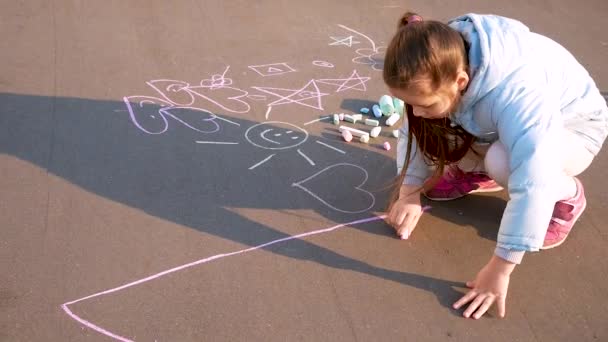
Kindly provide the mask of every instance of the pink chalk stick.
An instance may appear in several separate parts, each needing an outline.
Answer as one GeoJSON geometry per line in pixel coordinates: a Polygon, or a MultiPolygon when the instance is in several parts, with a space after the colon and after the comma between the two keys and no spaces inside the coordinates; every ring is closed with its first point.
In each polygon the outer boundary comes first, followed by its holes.
{"type": "Polygon", "coordinates": [[[348,142],[352,141],[353,137],[350,131],[346,130],[345,130],[343,131],[342,132],[342,136],[345,141],[348,142]]]}
{"type": "Polygon", "coordinates": [[[389,142],[387,141],[383,143],[383,148],[388,151],[391,149],[391,146],[389,142]]]}

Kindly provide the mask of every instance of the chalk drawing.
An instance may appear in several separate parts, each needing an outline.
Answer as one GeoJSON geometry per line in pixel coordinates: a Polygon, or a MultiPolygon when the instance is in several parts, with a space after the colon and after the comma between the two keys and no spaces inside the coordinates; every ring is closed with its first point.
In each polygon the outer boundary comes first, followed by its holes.
{"type": "Polygon", "coordinates": [[[336,92],[340,92],[351,89],[356,90],[363,91],[367,91],[366,84],[372,77],[362,77],[358,74],[357,70],[353,70],[350,76],[346,78],[328,79],[320,79],[315,82],[319,83],[331,85],[338,86],[336,92]]]}
{"type": "Polygon", "coordinates": [[[315,165],[314,161],[313,161],[299,149],[297,149],[298,154],[299,154],[305,159],[307,160],[305,161],[308,161],[310,165],[314,166],[315,165]]]}
{"type": "Polygon", "coordinates": [[[350,32],[355,34],[361,37],[367,41],[371,47],[369,48],[360,48],[354,51],[359,56],[352,59],[353,63],[360,64],[370,65],[374,70],[381,71],[383,66],[383,62],[384,52],[387,48],[384,46],[379,46],[377,47],[375,42],[368,36],[358,31],[341,24],[338,24],[339,27],[350,32]]]}
{"type": "Polygon", "coordinates": [[[328,45],[333,46],[343,45],[349,47],[351,47],[356,44],[357,44],[361,43],[357,41],[353,41],[354,37],[351,35],[352,36],[344,37],[336,37],[330,36],[330,38],[334,41],[328,45]]]}
{"type": "Polygon", "coordinates": [[[228,142],[210,141],[196,141],[196,143],[203,144],[220,144],[231,145],[240,144],[237,142],[228,142]]]}
{"type": "Polygon", "coordinates": [[[312,62],[313,65],[321,67],[329,68],[333,68],[335,66],[331,63],[326,61],[316,60],[312,62]]]}
{"type": "Polygon", "coordinates": [[[382,220],[386,218],[386,214],[381,216],[375,216],[340,224],[327,228],[312,231],[282,238],[274,240],[248,248],[215,255],[201,259],[166,270],[110,289],[95,293],[91,295],[67,302],[61,305],[62,310],[70,317],[82,325],[104,335],[119,341],[126,342],[133,342],[135,341],[115,333],[79,316],[70,310],[70,306],[77,303],[86,301],[90,299],[107,295],[157,279],[167,275],[216,260],[232,256],[240,255],[261,249],[268,246],[288,241],[331,232],[341,228],[370,222],[382,220]]]}
{"type": "MultiPolygon", "coordinates": [[[[176,106],[193,106],[197,100],[202,100],[207,101],[220,108],[226,111],[234,113],[246,113],[250,111],[250,105],[242,99],[248,97],[248,92],[244,90],[231,86],[233,81],[225,76],[231,66],[227,66],[222,74],[213,74],[210,79],[205,79],[201,80],[199,85],[191,85],[187,82],[178,80],[164,79],[153,80],[146,82],[150,87],[156,91],[168,102],[176,106]]],[[[199,107],[197,103],[196,107],[199,107]]]]}
{"type": "Polygon", "coordinates": [[[346,154],[346,152],[330,145],[323,142],[317,140],[316,143],[317,143],[328,148],[338,152],[342,154],[346,154]]]}
{"type": "MultiPolygon", "coordinates": [[[[361,186],[365,184],[368,178],[368,172],[360,166],[348,163],[339,163],[327,167],[307,178],[303,180],[293,183],[292,186],[301,189],[328,207],[336,211],[353,214],[367,211],[372,208],[375,203],[375,197],[372,193],[361,188],[361,186]],[[315,193],[304,185],[307,182],[322,175],[328,171],[335,168],[339,168],[343,169],[348,168],[352,168],[362,176],[362,181],[358,184],[353,186],[354,189],[368,199],[369,205],[359,210],[349,210],[338,207],[341,203],[336,203],[332,204],[315,193]]],[[[343,175],[353,175],[353,170],[341,170],[339,173],[343,175]]],[[[325,182],[325,184],[333,184],[330,182],[325,182]]]]}
{"type": "Polygon", "coordinates": [[[262,95],[247,95],[247,99],[248,98],[255,101],[262,101],[266,100],[266,96],[262,95]]]}
{"type": "Polygon", "coordinates": [[[269,118],[270,113],[272,109],[272,106],[269,105],[265,114],[265,119],[268,120],[269,118]]]}
{"type": "Polygon", "coordinates": [[[292,72],[296,72],[296,70],[291,67],[286,63],[273,63],[271,64],[259,65],[249,66],[249,68],[253,70],[260,75],[265,77],[269,76],[273,76],[280,75],[292,72]]]}
{"type": "Polygon", "coordinates": [[[220,126],[216,121],[220,117],[204,109],[199,108],[174,106],[166,101],[161,99],[147,96],[129,96],[123,98],[130,116],[131,121],[142,131],[149,134],[161,134],[166,132],[169,126],[168,117],[193,130],[203,133],[213,133],[218,131],[220,126]]]}
{"type": "Polygon", "coordinates": [[[304,126],[309,125],[313,123],[321,121],[330,119],[332,117],[330,116],[325,116],[323,117],[309,121],[309,122],[304,123],[304,126]]]}
{"type": "Polygon", "coordinates": [[[270,155],[261,161],[255,164],[250,167],[249,166],[249,170],[252,170],[256,168],[272,158],[276,154],[272,154],[270,155]]]}
{"type": "Polygon", "coordinates": [[[299,89],[276,88],[268,87],[252,87],[252,88],[263,92],[278,98],[278,99],[270,103],[269,106],[274,106],[286,104],[297,104],[316,109],[323,110],[321,98],[322,97],[330,94],[320,92],[315,80],[314,79],[309,81],[306,85],[299,89]]]}
{"type": "Polygon", "coordinates": [[[262,149],[277,150],[287,149],[298,146],[305,142],[308,138],[308,132],[305,130],[293,124],[279,121],[268,121],[251,126],[245,133],[246,140],[251,144],[262,149]],[[268,136],[272,131],[273,137],[269,138],[268,136]]]}
{"type": "Polygon", "coordinates": [[[359,49],[355,51],[359,56],[351,60],[355,63],[360,64],[370,65],[374,70],[379,71],[383,71],[383,65],[384,55],[387,48],[383,46],[375,50],[365,48],[359,49]]]}

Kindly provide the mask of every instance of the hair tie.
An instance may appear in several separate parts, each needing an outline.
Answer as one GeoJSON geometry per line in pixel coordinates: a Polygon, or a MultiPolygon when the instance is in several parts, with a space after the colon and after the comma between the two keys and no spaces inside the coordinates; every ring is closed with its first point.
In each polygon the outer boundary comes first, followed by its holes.
{"type": "Polygon", "coordinates": [[[416,22],[422,22],[423,20],[423,18],[421,16],[417,15],[411,15],[405,20],[407,20],[407,24],[410,24],[416,22]]]}

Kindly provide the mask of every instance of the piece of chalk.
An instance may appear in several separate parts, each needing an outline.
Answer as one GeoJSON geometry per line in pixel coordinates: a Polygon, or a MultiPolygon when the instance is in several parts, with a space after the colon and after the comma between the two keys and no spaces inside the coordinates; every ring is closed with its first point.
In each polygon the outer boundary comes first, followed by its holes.
{"type": "Polygon", "coordinates": [[[353,137],[350,131],[346,130],[345,130],[343,131],[342,132],[342,136],[345,141],[348,142],[352,141],[353,137]]]}
{"type": "Polygon", "coordinates": [[[358,121],[353,115],[346,114],[345,116],[344,114],[344,121],[346,121],[354,124],[355,123],[358,121]]]}
{"type": "Polygon", "coordinates": [[[372,130],[371,128],[370,135],[373,139],[374,138],[378,137],[380,133],[382,128],[380,127],[374,127],[372,130]]]}
{"type": "Polygon", "coordinates": [[[360,112],[364,114],[368,114],[369,112],[369,108],[365,107],[362,107],[360,110],[360,112]]]}
{"type": "Polygon", "coordinates": [[[368,143],[370,139],[369,135],[367,134],[363,135],[359,138],[359,140],[362,144],[363,143],[368,143]]]}
{"type": "Polygon", "coordinates": [[[378,120],[370,119],[365,119],[365,125],[374,126],[379,126],[379,122],[378,120]]]}
{"type": "Polygon", "coordinates": [[[337,114],[333,114],[333,122],[335,125],[339,125],[340,123],[339,115],[337,114]]]}
{"type": "Polygon", "coordinates": [[[346,126],[340,126],[339,129],[340,132],[347,131],[348,131],[354,136],[360,137],[364,135],[368,135],[368,133],[364,131],[356,129],[346,126]]]}
{"type": "Polygon", "coordinates": [[[392,132],[392,136],[396,138],[399,138],[399,130],[393,130],[392,132]]]}
{"type": "Polygon", "coordinates": [[[379,101],[379,105],[382,112],[385,116],[387,116],[393,114],[394,110],[395,110],[392,97],[388,95],[384,95],[380,97],[379,101]]]}
{"type": "Polygon", "coordinates": [[[373,105],[372,109],[374,116],[374,117],[379,118],[383,115],[382,114],[380,107],[376,104],[374,105],[373,105]]]}
{"type": "Polygon", "coordinates": [[[361,114],[352,114],[352,117],[356,120],[358,121],[363,120],[363,115],[361,114]]]}
{"type": "Polygon", "coordinates": [[[397,114],[393,114],[386,120],[385,124],[390,127],[391,126],[392,126],[399,120],[400,116],[397,114]]]}
{"type": "Polygon", "coordinates": [[[339,117],[340,121],[344,121],[345,115],[344,113],[339,113],[339,117]]]}
{"type": "Polygon", "coordinates": [[[391,149],[391,146],[389,142],[387,141],[383,143],[383,148],[388,151],[391,149]]]}
{"type": "Polygon", "coordinates": [[[404,114],[404,102],[398,98],[393,98],[393,103],[395,111],[397,114],[402,115],[404,114]]]}

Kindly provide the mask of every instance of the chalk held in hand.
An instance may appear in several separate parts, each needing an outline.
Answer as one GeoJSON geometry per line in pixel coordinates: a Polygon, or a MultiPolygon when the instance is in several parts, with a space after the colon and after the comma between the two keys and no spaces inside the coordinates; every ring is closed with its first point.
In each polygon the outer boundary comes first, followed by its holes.
{"type": "Polygon", "coordinates": [[[392,97],[388,95],[384,95],[380,97],[379,104],[382,113],[386,116],[393,114],[395,110],[392,97]]]}
{"type": "Polygon", "coordinates": [[[375,138],[379,136],[381,131],[381,127],[374,127],[370,132],[370,136],[373,138],[375,138]]]}
{"type": "Polygon", "coordinates": [[[388,151],[391,149],[391,146],[389,142],[387,141],[383,143],[383,148],[388,151]]]}
{"type": "Polygon", "coordinates": [[[387,126],[393,126],[400,118],[401,117],[397,114],[392,114],[385,122],[387,126]]]}
{"type": "Polygon", "coordinates": [[[350,131],[346,130],[345,130],[343,131],[342,132],[342,136],[345,141],[348,142],[352,141],[353,137],[350,131]]]}
{"type": "Polygon", "coordinates": [[[374,105],[373,105],[372,109],[374,116],[374,117],[378,118],[382,117],[382,113],[380,107],[376,104],[374,105]]]}

